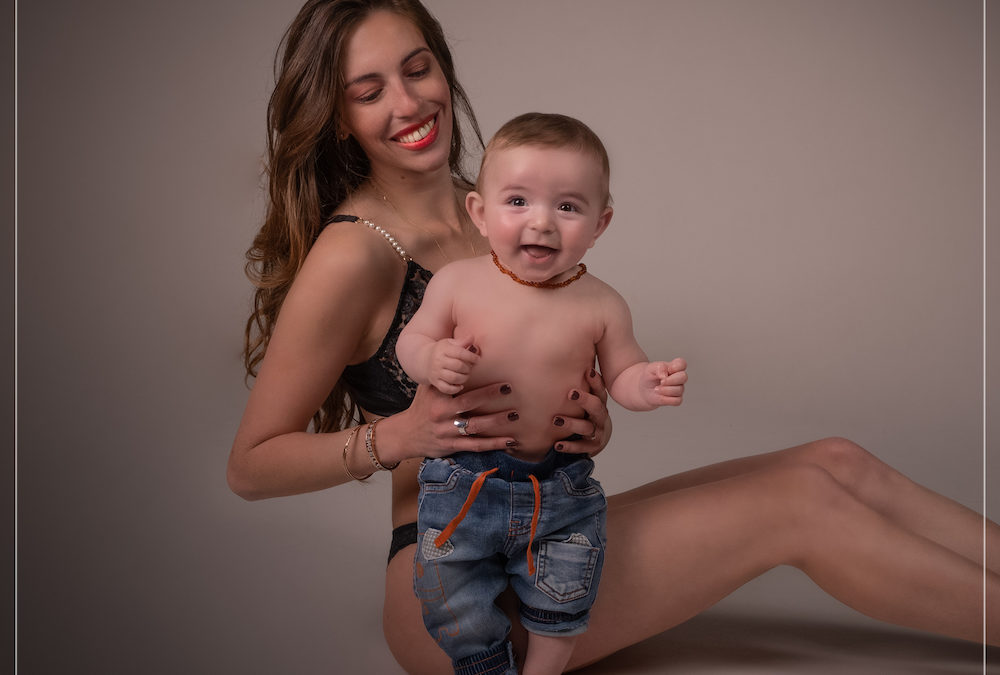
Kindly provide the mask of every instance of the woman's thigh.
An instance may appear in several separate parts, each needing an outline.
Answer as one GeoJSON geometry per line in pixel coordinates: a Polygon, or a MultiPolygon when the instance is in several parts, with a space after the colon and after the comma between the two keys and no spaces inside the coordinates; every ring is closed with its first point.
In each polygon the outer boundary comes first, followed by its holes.
{"type": "Polygon", "coordinates": [[[569,667],[583,666],[673,627],[707,609],[749,581],[781,563],[795,563],[808,539],[805,519],[797,517],[790,505],[811,500],[810,491],[823,492],[824,486],[836,483],[823,469],[805,464],[773,467],[661,493],[639,500],[609,500],[608,539],[601,585],[585,639],[579,640],[569,667]]]}
{"type": "Polygon", "coordinates": [[[861,447],[847,439],[831,437],[779,450],[744,456],[696,468],[649,482],[613,497],[620,504],[644,500],[660,494],[689,488],[751,473],[787,467],[813,466],[822,468],[850,491],[856,492],[874,479],[879,479],[892,470],[861,447]]]}

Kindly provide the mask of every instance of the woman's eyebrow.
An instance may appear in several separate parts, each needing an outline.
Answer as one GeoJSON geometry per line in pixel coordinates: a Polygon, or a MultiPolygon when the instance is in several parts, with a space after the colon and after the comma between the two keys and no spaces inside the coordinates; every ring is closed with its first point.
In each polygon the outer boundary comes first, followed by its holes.
{"type": "Polygon", "coordinates": [[[406,55],[401,61],[401,65],[405,65],[411,59],[423,52],[430,52],[429,48],[425,46],[420,46],[422,47],[418,47],[406,55]]]}
{"type": "MultiPolygon", "coordinates": [[[[345,83],[345,87],[349,87],[366,81],[377,79],[381,76],[377,72],[372,72],[361,75],[345,83]]],[[[400,63],[401,67],[413,58],[423,52],[430,52],[429,48],[425,46],[421,46],[416,48],[401,59],[400,63]]]]}

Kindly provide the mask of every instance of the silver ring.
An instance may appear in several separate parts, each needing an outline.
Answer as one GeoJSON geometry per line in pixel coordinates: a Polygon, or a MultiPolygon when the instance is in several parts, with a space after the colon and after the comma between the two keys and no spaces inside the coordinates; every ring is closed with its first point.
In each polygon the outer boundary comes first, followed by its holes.
{"type": "Polygon", "coordinates": [[[467,429],[468,423],[468,419],[462,418],[456,418],[453,423],[458,430],[459,435],[464,436],[470,435],[467,429]]]}

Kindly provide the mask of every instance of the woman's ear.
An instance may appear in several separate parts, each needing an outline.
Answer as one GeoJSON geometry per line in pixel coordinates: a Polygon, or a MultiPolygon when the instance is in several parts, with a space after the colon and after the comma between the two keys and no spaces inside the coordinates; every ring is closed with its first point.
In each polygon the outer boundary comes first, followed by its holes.
{"type": "Polygon", "coordinates": [[[487,233],[486,224],[484,218],[484,201],[481,195],[475,191],[470,191],[466,196],[466,200],[465,205],[471,219],[483,237],[488,237],[487,233]]]}
{"type": "Polygon", "coordinates": [[[589,247],[593,247],[597,240],[606,230],[610,223],[613,213],[613,207],[608,206],[601,215],[595,228],[594,235],[589,247]]]}

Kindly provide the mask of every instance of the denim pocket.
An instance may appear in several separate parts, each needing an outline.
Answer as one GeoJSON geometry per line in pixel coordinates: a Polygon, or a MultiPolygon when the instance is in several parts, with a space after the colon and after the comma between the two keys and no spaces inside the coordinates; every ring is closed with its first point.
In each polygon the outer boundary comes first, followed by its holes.
{"type": "Polygon", "coordinates": [[[564,541],[540,541],[535,587],[557,603],[565,603],[585,597],[589,594],[600,552],[583,534],[574,534],[564,541]]]}
{"type": "Polygon", "coordinates": [[[453,460],[441,458],[425,459],[422,463],[418,473],[418,478],[423,490],[427,492],[447,492],[453,490],[458,482],[460,469],[453,460]]]}
{"type": "Polygon", "coordinates": [[[591,477],[594,467],[593,461],[588,458],[579,461],[557,470],[554,475],[560,479],[567,495],[578,497],[597,495],[603,495],[603,490],[599,482],[591,477]]]}

